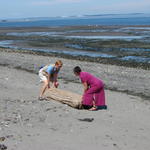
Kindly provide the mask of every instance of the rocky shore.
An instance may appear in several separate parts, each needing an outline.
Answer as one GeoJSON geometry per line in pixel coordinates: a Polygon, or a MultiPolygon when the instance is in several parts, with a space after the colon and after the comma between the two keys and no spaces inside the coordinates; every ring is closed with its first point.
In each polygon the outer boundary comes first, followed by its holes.
{"type": "Polygon", "coordinates": [[[37,55],[36,53],[32,52],[24,51],[24,53],[22,52],[23,51],[0,48],[0,65],[2,65],[19,69],[24,70],[35,73],[38,73],[39,67],[48,63],[54,63],[57,59],[61,59],[64,63],[64,67],[63,67],[59,78],[63,79],[66,82],[79,82],[74,76],[73,72],[72,71],[73,67],[77,65],[82,67],[81,68],[85,71],[86,71],[90,72],[94,74],[105,82],[106,89],[110,89],[116,91],[124,92],[133,95],[139,96],[145,99],[150,99],[150,70],[146,70],[137,68],[133,68],[121,66],[112,65],[106,64],[102,64],[94,62],[82,61],[71,59],[62,58],[58,57],[46,56],[37,55]]]}
{"type": "Polygon", "coordinates": [[[98,63],[48,56],[44,56],[35,54],[31,54],[28,52],[22,52],[1,48],[0,51],[0,117],[0,144],[1,148],[13,150],[32,150],[34,149],[39,150],[43,149],[44,150],[50,149],[57,150],[74,150],[78,149],[95,150],[99,149],[108,150],[112,149],[113,150],[134,150],[149,149],[150,145],[150,128],[149,124],[150,108],[150,82],[150,70],[146,70],[98,63]],[[39,78],[37,74],[39,67],[48,63],[54,63],[57,59],[61,59],[64,64],[59,76],[60,88],[80,94],[82,94],[82,86],[79,80],[72,74],[72,68],[78,64],[85,71],[90,72],[100,78],[105,82],[106,95],[108,110],[92,112],[85,110],[74,109],[66,105],[53,101],[39,101],[37,99],[40,87],[39,78]]]}

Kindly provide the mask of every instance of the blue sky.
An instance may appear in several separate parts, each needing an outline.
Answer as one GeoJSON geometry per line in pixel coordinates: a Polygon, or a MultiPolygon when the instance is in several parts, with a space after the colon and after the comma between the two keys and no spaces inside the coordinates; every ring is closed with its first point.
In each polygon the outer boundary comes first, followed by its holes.
{"type": "Polygon", "coordinates": [[[0,19],[16,18],[37,17],[44,17],[63,16],[82,15],[87,14],[91,15],[92,14],[105,14],[110,13],[114,14],[123,13],[133,13],[137,12],[142,13],[150,13],[150,0],[0,0],[0,19]]]}

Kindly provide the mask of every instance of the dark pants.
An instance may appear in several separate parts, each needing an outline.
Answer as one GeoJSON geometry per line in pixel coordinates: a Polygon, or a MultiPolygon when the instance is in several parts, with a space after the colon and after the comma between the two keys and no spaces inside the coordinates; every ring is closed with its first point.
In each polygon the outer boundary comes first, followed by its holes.
{"type": "MultiPolygon", "coordinates": [[[[97,110],[107,109],[107,106],[105,105],[101,106],[97,106],[97,110]]],[[[89,109],[93,107],[93,106],[86,105],[82,105],[83,109],[89,109]]]]}

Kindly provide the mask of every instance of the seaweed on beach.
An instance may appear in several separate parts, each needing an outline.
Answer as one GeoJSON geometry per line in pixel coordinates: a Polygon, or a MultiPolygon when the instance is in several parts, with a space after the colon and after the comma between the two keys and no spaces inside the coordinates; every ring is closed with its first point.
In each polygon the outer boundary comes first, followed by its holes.
{"type": "Polygon", "coordinates": [[[90,122],[94,121],[94,118],[86,118],[82,119],[78,119],[79,121],[90,122]]]}
{"type": "Polygon", "coordinates": [[[135,27],[131,30],[129,27],[117,26],[68,26],[69,27],[39,28],[22,28],[4,29],[4,32],[1,28],[0,37],[0,41],[7,40],[12,40],[14,43],[4,45],[5,48],[10,48],[14,51],[18,51],[41,55],[53,56],[62,57],[70,59],[75,59],[83,61],[89,61],[99,63],[109,64],[123,66],[139,68],[146,69],[150,69],[150,41],[149,37],[143,37],[148,34],[150,34],[139,30],[135,27]],[[100,35],[113,36],[122,36],[122,37],[127,35],[128,37],[133,36],[140,36],[145,38],[135,39],[125,39],[127,40],[119,39],[93,39],[75,38],[74,39],[74,35],[81,36],[83,35],[88,36],[95,35],[102,36],[100,35]],[[71,35],[73,38],[70,38],[71,35]]]}

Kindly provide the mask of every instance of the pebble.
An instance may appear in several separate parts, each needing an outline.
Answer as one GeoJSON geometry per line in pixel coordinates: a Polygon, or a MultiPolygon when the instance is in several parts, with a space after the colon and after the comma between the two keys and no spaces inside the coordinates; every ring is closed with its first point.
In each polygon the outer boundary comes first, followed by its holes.
{"type": "Polygon", "coordinates": [[[4,141],[5,139],[5,137],[0,137],[0,141],[4,141]]]}
{"type": "Polygon", "coordinates": [[[6,150],[7,148],[8,147],[3,144],[0,144],[0,150],[6,150]]]}

